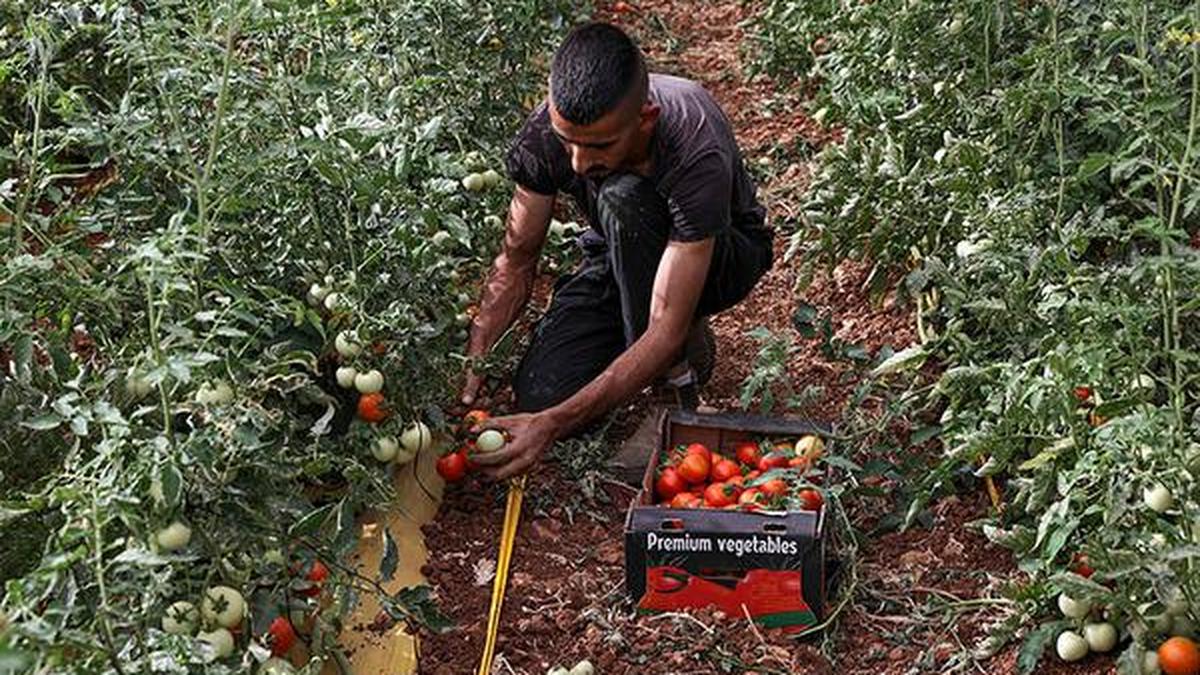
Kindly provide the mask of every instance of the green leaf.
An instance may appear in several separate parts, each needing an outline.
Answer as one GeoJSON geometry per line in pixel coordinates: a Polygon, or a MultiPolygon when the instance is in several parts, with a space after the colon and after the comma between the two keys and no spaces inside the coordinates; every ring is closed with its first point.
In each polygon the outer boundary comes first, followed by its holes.
{"type": "Polygon", "coordinates": [[[1030,675],[1037,666],[1050,643],[1056,639],[1057,635],[1064,627],[1063,622],[1056,621],[1044,624],[1027,635],[1020,650],[1017,662],[1018,672],[1022,675],[1030,675]]]}
{"type": "Polygon", "coordinates": [[[158,476],[161,485],[163,501],[163,506],[168,509],[175,509],[180,503],[183,486],[183,478],[177,467],[173,464],[165,464],[160,470],[158,476]]]}
{"type": "Polygon", "coordinates": [[[297,521],[289,528],[288,533],[292,537],[313,535],[318,532],[324,522],[328,517],[334,506],[333,504],[328,504],[313,510],[297,521]]]}
{"type": "Polygon", "coordinates": [[[39,431],[43,431],[57,428],[63,422],[63,418],[56,414],[52,413],[48,413],[20,423],[23,427],[39,431]]]}

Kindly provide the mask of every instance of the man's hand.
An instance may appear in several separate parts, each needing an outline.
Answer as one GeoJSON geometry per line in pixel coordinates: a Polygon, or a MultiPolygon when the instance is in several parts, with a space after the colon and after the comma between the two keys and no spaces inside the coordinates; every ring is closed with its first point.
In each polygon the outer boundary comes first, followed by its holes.
{"type": "Polygon", "coordinates": [[[475,402],[482,384],[483,378],[475,372],[472,368],[468,367],[465,373],[464,384],[460,398],[460,402],[465,406],[472,406],[475,402]]]}
{"type": "Polygon", "coordinates": [[[480,466],[482,471],[490,477],[497,480],[505,479],[525,472],[536,463],[557,438],[558,428],[550,416],[542,413],[527,413],[491,418],[472,431],[479,431],[489,428],[502,430],[509,439],[501,449],[490,453],[477,452],[471,455],[471,460],[480,466]]]}

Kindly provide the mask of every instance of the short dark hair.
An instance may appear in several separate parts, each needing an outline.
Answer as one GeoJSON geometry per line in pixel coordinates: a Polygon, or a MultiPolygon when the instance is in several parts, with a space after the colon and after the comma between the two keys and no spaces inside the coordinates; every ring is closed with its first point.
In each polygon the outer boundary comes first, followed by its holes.
{"type": "Polygon", "coordinates": [[[590,124],[617,107],[631,94],[641,90],[644,98],[648,77],[642,53],[632,39],[618,27],[604,22],[590,22],[574,28],[555,52],[551,66],[550,81],[550,96],[559,115],[574,124],[584,125],[590,124]]]}

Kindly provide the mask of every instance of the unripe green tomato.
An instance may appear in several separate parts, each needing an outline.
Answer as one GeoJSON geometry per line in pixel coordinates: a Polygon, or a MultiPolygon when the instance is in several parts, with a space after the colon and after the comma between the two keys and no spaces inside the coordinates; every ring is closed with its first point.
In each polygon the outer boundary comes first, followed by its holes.
{"type": "Polygon", "coordinates": [[[310,305],[314,307],[319,307],[323,302],[329,293],[328,289],[325,288],[316,283],[313,283],[308,290],[307,299],[310,305]]]}
{"type": "Polygon", "coordinates": [[[500,184],[502,177],[498,172],[492,169],[488,169],[481,174],[481,178],[483,179],[485,187],[494,187],[500,184]]]}
{"type": "Polygon", "coordinates": [[[1056,642],[1056,651],[1060,659],[1067,662],[1073,662],[1083,659],[1088,653],[1089,648],[1086,640],[1081,636],[1073,631],[1067,630],[1059,635],[1056,642]]]}
{"type": "Polygon", "coordinates": [[[225,586],[213,586],[206,591],[201,606],[201,613],[206,622],[213,623],[224,628],[233,628],[240,624],[245,614],[246,606],[242,594],[235,589],[225,586]]]}
{"type": "Polygon", "coordinates": [[[476,441],[476,448],[482,452],[494,452],[499,450],[504,446],[505,442],[504,436],[500,431],[493,429],[487,429],[480,433],[476,441]]]}
{"type": "Polygon", "coordinates": [[[1083,631],[1084,638],[1090,650],[1103,653],[1111,651],[1116,646],[1118,639],[1118,635],[1114,626],[1108,623],[1085,624],[1083,631]]]}
{"type": "Polygon", "coordinates": [[[484,190],[487,186],[484,177],[478,173],[471,173],[462,179],[462,183],[463,187],[472,192],[478,192],[484,190]]]}
{"type": "Polygon", "coordinates": [[[1077,619],[1085,618],[1091,610],[1091,603],[1086,600],[1076,600],[1072,598],[1065,593],[1061,593],[1058,598],[1058,606],[1063,615],[1068,618],[1077,619]]]}
{"type": "Polygon", "coordinates": [[[435,247],[443,247],[453,243],[453,238],[451,234],[443,230],[439,230],[432,236],[431,241],[435,247]]]}
{"type": "Polygon", "coordinates": [[[499,229],[504,225],[503,219],[499,216],[495,215],[488,215],[483,218],[483,224],[488,227],[499,229]]]}
{"type": "Polygon", "coordinates": [[[271,657],[265,661],[259,666],[257,671],[258,675],[292,675],[297,672],[291,663],[278,657],[271,657]]]}
{"type": "Polygon", "coordinates": [[[1142,663],[1142,675],[1161,675],[1161,669],[1157,652],[1153,650],[1148,650],[1143,654],[1142,663]]]}
{"type": "Polygon", "coordinates": [[[162,550],[170,552],[179,550],[185,548],[190,541],[192,530],[182,522],[176,521],[157,532],[155,538],[158,545],[162,550]]]}
{"type": "Polygon", "coordinates": [[[432,446],[432,434],[428,427],[421,421],[417,421],[404,431],[400,438],[400,442],[404,449],[414,454],[424,451],[432,446]]]}
{"type": "Polygon", "coordinates": [[[324,299],[323,304],[326,309],[330,311],[334,311],[340,308],[343,303],[342,294],[335,292],[330,292],[324,299]]]}
{"type": "Polygon", "coordinates": [[[589,660],[585,659],[578,663],[568,671],[568,675],[594,675],[594,667],[589,660]]]}
{"type": "Polygon", "coordinates": [[[190,602],[184,601],[177,601],[168,607],[162,616],[161,623],[162,630],[168,634],[183,635],[189,635],[194,634],[199,624],[200,618],[199,610],[190,602]]]}
{"type": "Polygon", "coordinates": [[[1105,20],[1101,25],[1101,29],[1105,32],[1111,32],[1116,30],[1116,25],[1113,21],[1109,20],[1105,20]]]}
{"type": "Polygon", "coordinates": [[[230,631],[225,628],[217,628],[216,630],[205,632],[201,632],[197,635],[197,639],[210,645],[213,650],[213,659],[217,660],[225,658],[229,656],[233,653],[235,646],[235,641],[230,631]]]}
{"type": "Polygon", "coordinates": [[[335,348],[339,355],[345,358],[354,358],[362,351],[362,347],[359,341],[357,334],[353,331],[341,331],[335,338],[335,348]]]}
{"type": "Polygon", "coordinates": [[[373,445],[373,454],[376,459],[381,462],[391,462],[396,456],[399,446],[395,438],[388,436],[376,439],[373,445]]]}
{"type": "Polygon", "coordinates": [[[1173,505],[1173,497],[1170,491],[1164,485],[1158,484],[1143,489],[1143,499],[1146,506],[1157,513],[1163,513],[1169,510],[1173,505]]]}
{"type": "Polygon", "coordinates": [[[135,369],[131,368],[126,375],[125,386],[127,394],[134,400],[140,400],[148,395],[153,390],[153,386],[145,377],[138,373],[135,369]]]}
{"type": "Polygon", "coordinates": [[[335,375],[338,385],[342,388],[347,389],[351,389],[355,388],[355,380],[358,373],[354,367],[348,366],[344,366],[337,369],[335,375]]]}
{"type": "Polygon", "coordinates": [[[384,379],[383,375],[380,371],[372,369],[366,372],[358,374],[355,378],[354,385],[359,393],[366,394],[378,392],[382,390],[384,383],[384,379]]]}

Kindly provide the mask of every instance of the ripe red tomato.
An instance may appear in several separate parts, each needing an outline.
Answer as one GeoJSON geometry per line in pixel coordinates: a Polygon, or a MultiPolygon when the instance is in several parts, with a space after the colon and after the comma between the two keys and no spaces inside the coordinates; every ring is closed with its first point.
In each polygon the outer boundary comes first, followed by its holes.
{"type": "Polygon", "coordinates": [[[786,494],[788,490],[788,486],[786,482],[781,479],[772,479],[759,486],[760,491],[769,498],[781,496],[786,494]]]}
{"type": "Polygon", "coordinates": [[[307,597],[314,597],[320,594],[324,583],[329,575],[329,569],[319,560],[314,560],[308,572],[304,578],[310,583],[305,587],[297,590],[297,594],[307,597]]]}
{"type": "Polygon", "coordinates": [[[807,469],[809,461],[806,457],[795,457],[788,460],[787,467],[800,469],[802,472],[807,469]]]}
{"type": "Polygon", "coordinates": [[[755,470],[749,471],[745,476],[746,481],[752,481],[756,479],[760,476],[762,472],[757,469],[753,469],[755,470]]]}
{"type": "Polygon", "coordinates": [[[782,468],[787,467],[790,460],[788,456],[771,453],[771,454],[760,458],[757,467],[760,472],[765,472],[775,468],[782,468]]]}
{"type": "Polygon", "coordinates": [[[711,469],[709,479],[714,482],[726,482],[736,476],[741,476],[741,470],[737,463],[726,459],[723,459],[713,465],[711,469]]]}
{"type": "Polygon", "coordinates": [[[466,473],[467,469],[467,455],[462,449],[445,455],[438,459],[436,466],[437,473],[447,482],[456,482],[462,480],[466,473]]]}
{"type": "Polygon", "coordinates": [[[677,468],[678,473],[686,482],[693,484],[703,483],[708,477],[710,470],[710,464],[707,456],[697,453],[691,453],[684,457],[680,462],[677,468]]]}
{"type": "Polygon", "coordinates": [[[751,504],[764,505],[766,501],[765,496],[759,488],[754,488],[753,487],[744,490],[739,496],[738,501],[739,504],[751,504]]]}
{"type": "Polygon", "coordinates": [[[705,457],[705,459],[711,463],[712,459],[712,453],[707,447],[699,443],[692,443],[685,448],[685,455],[699,454],[705,457]]]}
{"type": "Polygon", "coordinates": [[[800,491],[797,496],[804,510],[816,510],[820,509],[824,502],[824,498],[820,492],[811,488],[807,488],[800,491]]]}
{"type": "Polygon", "coordinates": [[[387,408],[386,401],[382,393],[378,392],[360,395],[357,406],[357,414],[363,420],[369,423],[379,423],[387,419],[389,412],[387,408]]]}
{"type": "Polygon", "coordinates": [[[761,448],[758,444],[750,441],[745,441],[735,445],[735,456],[740,463],[752,468],[757,466],[759,460],[762,456],[761,448]]]}
{"type": "Polygon", "coordinates": [[[483,423],[490,418],[490,414],[486,411],[478,409],[468,411],[462,418],[462,424],[463,428],[468,429],[483,423]]]}
{"type": "Polygon", "coordinates": [[[677,495],[682,492],[686,491],[687,486],[685,481],[678,471],[671,467],[667,467],[662,471],[657,480],[655,486],[655,491],[661,502],[669,502],[677,495]]]}
{"type": "Polygon", "coordinates": [[[681,492],[671,500],[670,505],[673,508],[696,508],[702,505],[703,501],[700,497],[690,492],[681,492]]]}
{"type": "Polygon", "coordinates": [[[296,641],[297,635],[290,621],[285,616],[277,616],[270,624],[267,630],[266,641],[270,648],[273,655],[282,656],[289,651],[296,641]]]}
{"type": "Polygon", "coordinates": [[[1082,403],[1089,401],[1092,396],[1092,389],[1088,386],[1078,386],[1074,388],[1074,394],[1078,401],[1082,403]]]}
{"type": "Polygon", "coordinates": [[[1073,557],[1071,570],[1077,574],[1085,578],[1089,578],[1093,575],[1095,570],[1090,566],[1088,556],[1082,552],[1078,552],[1073,557]]]}
{"type": "Polygon", "coordinates": [[[710,485],[705,489],[704,500],[706,506],[716,508],[721,508],[736,503],[738,495],[736,487],[721,483],[715,483],[710,485]]]}

